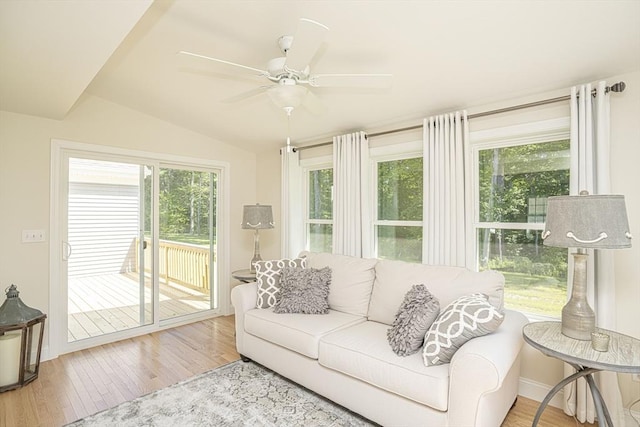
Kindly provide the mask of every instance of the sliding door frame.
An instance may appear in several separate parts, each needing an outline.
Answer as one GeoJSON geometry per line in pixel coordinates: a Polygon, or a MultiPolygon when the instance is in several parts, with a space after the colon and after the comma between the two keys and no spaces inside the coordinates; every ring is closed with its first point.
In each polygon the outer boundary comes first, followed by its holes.
{"type": "Polygon", "coordinates": [[[230,255],[229,230],[230,208],[230,165],[226,162],[134,150],[55,139],[51,139],[50,185],[49,308],[48,345],[43,353],[43,359],[51,359],[65,353],[95,346],[213,317],[230,312],[229,296],[230,292],[229,279],[230,255]],[[152,324],[69,343],[67,337],[68,317],[67,282],[62,260],[64,253],[62,219],[66,217],[67,206],[63,206],[62,181],[64,174],[68,172],[65,159],[70,153],[79,156],[96,156],[103,160],[124,161],[132,161],[153,166],[153,244],[154,252],[153,256],[154,320],[152,324]],[[210,278],[218,284],[217,297],[219,304],[217,308],[194,314],[160,321],[157,304],[159,296],[158,254],[159,226],[158,216],[159,186],[158,176],[160,168],[169,165],[195,169],[217,173],[219,193],[216,201],[218,227],[216,231],[218,256],[216,261],[217,277],[210,278]]]}

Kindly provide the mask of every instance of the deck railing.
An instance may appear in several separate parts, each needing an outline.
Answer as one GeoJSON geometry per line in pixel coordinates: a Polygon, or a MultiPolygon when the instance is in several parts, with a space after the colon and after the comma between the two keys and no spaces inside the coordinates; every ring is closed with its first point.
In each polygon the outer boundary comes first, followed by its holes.
{"type": "MultiPolygon", "coordinates": [[[[160,279],[164,279],[166,283],[172,282],[194,288],[205,290],[210,290],[210,251],[209,246],[190,244],[166,240],[159,240],[159,271],[160,279]]],[[[152,261],[151,257],[153,253],[151,240],[145,239],[145,243],[148,247],[145,251],[145,272],[151,272],[152,261]]],[[[141,259],[136,255],[137,260],[141,259]]],[[[135,248],[139,248],[138,243],[135,248]]]]}

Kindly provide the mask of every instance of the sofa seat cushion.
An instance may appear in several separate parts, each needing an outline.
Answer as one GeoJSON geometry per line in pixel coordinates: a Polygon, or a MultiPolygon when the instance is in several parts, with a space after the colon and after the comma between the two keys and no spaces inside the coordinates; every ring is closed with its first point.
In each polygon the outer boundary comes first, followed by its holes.
{"type": "Polygon", "coordinates": [[[323,336],[320,342],[318,362],[322,365],[417,402],[445,412],[448,408],[449,376],[449,365],[425,367],[420,353],[404,357],[397,356],[388,344],[386,335],[389,325],[368,321],[323,336]]]}
{"type": "Polygon", "coordinates": [[[329,314],[310,314],[288,313],[280,314],[274,313],[273,309],[252,309],[245,313],[244,326],[245,332],[314,359],[318,358],[319,339],[326,334],[365,321],[365,317],[329,310],[329,314]]]}

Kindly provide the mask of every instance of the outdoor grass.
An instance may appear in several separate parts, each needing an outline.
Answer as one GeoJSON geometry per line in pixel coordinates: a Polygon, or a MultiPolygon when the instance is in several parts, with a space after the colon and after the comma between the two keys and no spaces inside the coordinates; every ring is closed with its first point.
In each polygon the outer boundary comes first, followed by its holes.
{"type": "Polygon", "coordinates": [[[209,235],[194,235],[178,233],[161,233],[160,239],[167,240],[184,243],[200,245],[209,245],[209,235]]]}
{"type": "Polygon", "coordinates": [[[565,305],[567,296],[565,282],[561,282],[552,277],[544,276],[534,276],[525,274],[509,272],[502,272],[506,279],[505,294],[505,308],[517,310],[529,313],[559,318],[562,308],[565,305]]]}

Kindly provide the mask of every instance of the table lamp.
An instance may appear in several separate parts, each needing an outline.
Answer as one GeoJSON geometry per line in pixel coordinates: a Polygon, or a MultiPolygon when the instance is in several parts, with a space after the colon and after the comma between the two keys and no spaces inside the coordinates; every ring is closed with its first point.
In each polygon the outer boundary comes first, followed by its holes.
{"type": "Polygon", "coordinates": [[[254,239],[254,252],[249,269],[251,273],[255,273],[255,263],[261,260],[259,242],[259,229],[269,229],[274,228],[272,209],[272,205],[263,205],[258,204],[254,205],[245,205],[243,208],[243,219],[241,225],[243,229],[251,229],[255,230],[254,239]]]}
{"type": "Polygon", "coordinates": [[[561,331],[563,335],[579,340],[591,340],[591,333],[595,331],[595,314],[587,300],[587,249],[618,249],[631,247],[631,240],[624,198],[620,195],[590,195],[585,190],[577,196],[557,196],[548,198],[547,213],[545,229],[542,235],[544,245],[569,248],[577,248],[577,252],[572,254],[574,259],[574,271],[571,297],[562,310],[561,331]]]}

